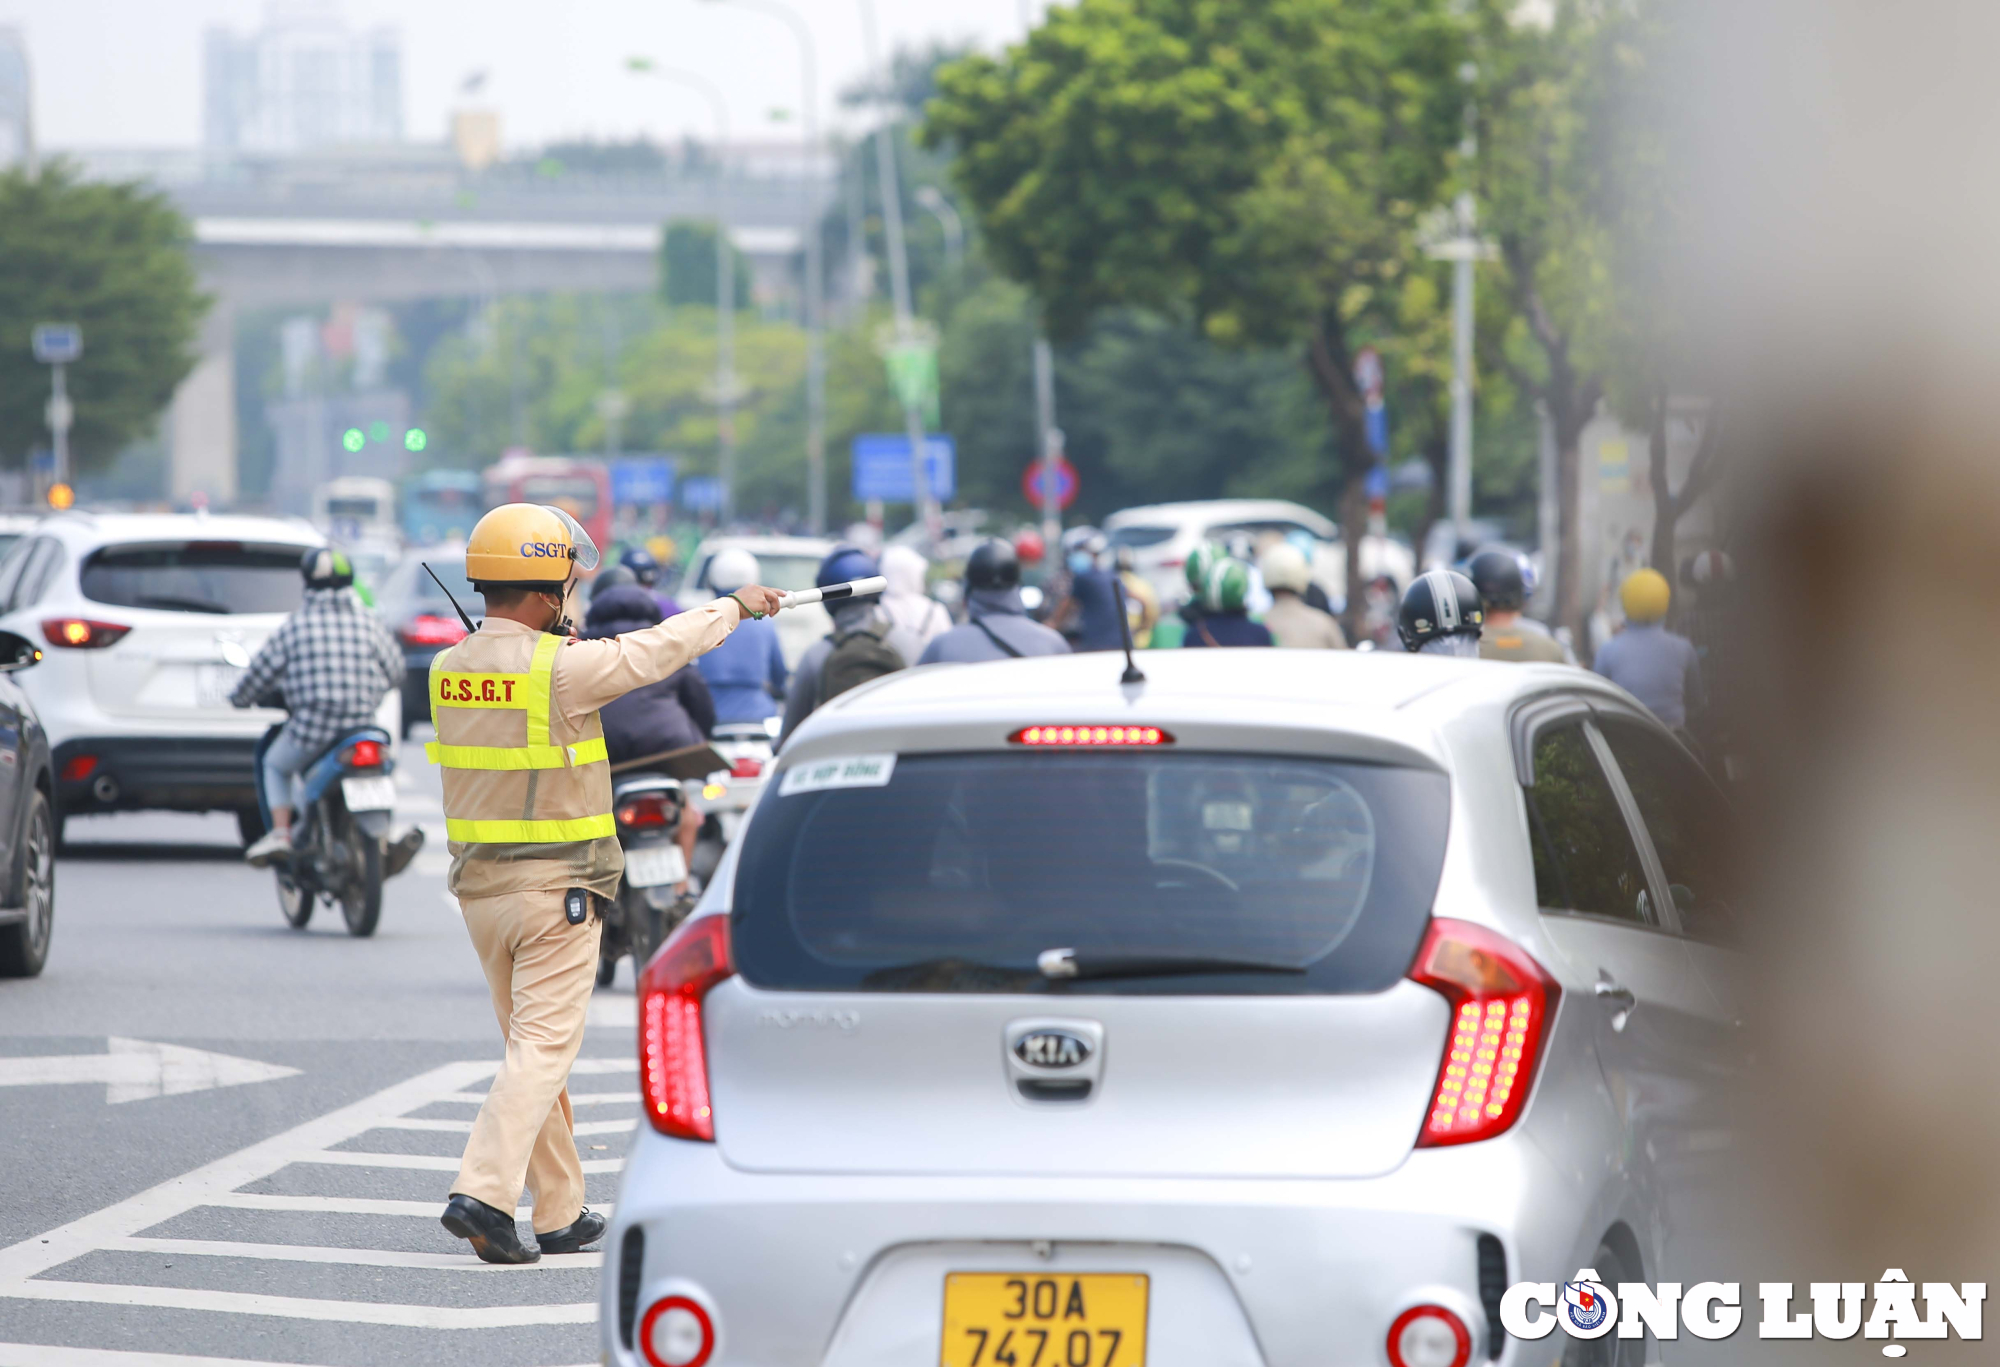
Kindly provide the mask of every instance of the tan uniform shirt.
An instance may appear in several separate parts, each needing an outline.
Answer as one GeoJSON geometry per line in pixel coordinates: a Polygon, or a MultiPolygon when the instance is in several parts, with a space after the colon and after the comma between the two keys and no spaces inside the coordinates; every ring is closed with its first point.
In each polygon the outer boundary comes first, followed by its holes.
{"type": "Polygon", "coordinates": [[[1567,658],[1560,642],[1544,632],[1514,621],[1502,626],[1496,626],[1489,621],[1482,631],[1479,652],[1481,658],[1501,661],[1567,663],[1567,658]]]}
{"type": "Polygon", "coordinates": [[[1313,607],[1296,593],[1275,593],[1273,605],[1265,615],[1263,624],[1271,633],[1278,647],[1288,648],[1346,649],[1348,644],[1338,621],[1328,613],[1313,607]]]}
{"type": "MultiPolygon", "coordinates": [[[[568,641],[558,650],[552,673],[551,743],[569,744],[598,733],[594,717],[599,708],[634,689],[660,681],[725,640],[740,620],[740,609],[735,599],[724,597],[648,628],[610,638],[568,641]]],[[[562,844],[447,844],[452,858],[448,887],[461,899],[477,899],[513,893],[585,887],[606,897],[615,897],[623,865],[622,852],[615,837],[562,844]]],[[[487,618],[479,634],[538,636],[531,628],[504,618],[487,618]]],[[[468,775],[471,782],[484,781],[485,775],[468,775]]]]}

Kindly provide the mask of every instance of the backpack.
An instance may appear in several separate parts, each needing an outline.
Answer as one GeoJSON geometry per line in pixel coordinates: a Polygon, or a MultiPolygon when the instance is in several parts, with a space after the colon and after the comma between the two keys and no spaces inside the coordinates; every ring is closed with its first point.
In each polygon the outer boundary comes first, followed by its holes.
{"type": "Polygon", "coordinates": [[[906,667],[906,663],[898,652],[886,642],[890,624],[872,619],[869,623],[845,633],[837,631],[830,636],[834,647],[823,663],[820,672],[817,705],[822,705],[843,692],[906,667]]]}

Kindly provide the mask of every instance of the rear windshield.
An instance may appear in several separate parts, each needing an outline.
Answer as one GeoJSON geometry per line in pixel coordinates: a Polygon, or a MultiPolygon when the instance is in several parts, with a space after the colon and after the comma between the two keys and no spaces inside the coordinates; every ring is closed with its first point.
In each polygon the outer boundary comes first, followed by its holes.
{"type": "Polygon", "coordinates": [[[1172,539],[1176,533],[1175,527],[1141,526],[1129,526],[1109,531],[1107,538],[1110,544],[1115,547],[1144,548],[1162,544],[1172,539]]]}
{"type": "Polygon", "coordinates": [[[288,613],[302,605],[301,546],[215,541],[181,541],[107,547],[91,554],[81,570],[81,592],[92,601],[126,607],[221,614],[288,613]]]}
{"type": "Polygon", "coordinates": [[[1357,993],[1387,989],[1409,968],[1428,919],[1445,845],[1449,782],[1433,772],[1353,763],[1246,755],[1148,752],[1068,754],[1043,752],[898,756],[885,784],[769,794],[748,830],[735,885],[733,936],[737,964],[751,984],[778,989],[936,992],[1357,993]],[[1065,982],[1042,975],[1039,955],[1071,948],[1085,975],[1065,982]],[[1151,972],[1162,961],[1186,971],[1151,972]]]}

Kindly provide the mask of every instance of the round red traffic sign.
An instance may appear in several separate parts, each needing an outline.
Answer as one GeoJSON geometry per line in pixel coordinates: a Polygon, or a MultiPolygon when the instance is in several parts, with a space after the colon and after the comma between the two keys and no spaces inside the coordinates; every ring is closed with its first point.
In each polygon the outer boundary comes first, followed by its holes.
{"type": "MultiPolygon", "coordinates": [[[[1059,456],[1054,463],[1054,482],[1055,506],[1059,509],[1067,509],[1075,499],[1079,485],[1078,473],[1066,457],[1059,456]]],[[[1043,487],[1046,481],[1044,462],[1034,461],[1023,473],[1022,488],[1025,497],[1032,507],[1042,510],[1047,510],[1048,501],[1043,487]]]]}

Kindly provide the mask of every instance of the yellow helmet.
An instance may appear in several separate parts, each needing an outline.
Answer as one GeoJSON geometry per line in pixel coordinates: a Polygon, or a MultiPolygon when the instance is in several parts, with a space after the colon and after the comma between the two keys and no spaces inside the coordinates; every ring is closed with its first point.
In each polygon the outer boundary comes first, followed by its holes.
{"type": "Polygon", "coordinates": [[[566,584],[573,567],[586,571],[597,568],[599,553],[590,536],[566,511],[547,505],[510,503],[490,510],[477,522],[467,541],[466,578],[476,583],[519,584],[566,584]]]}
{"type": "Polygon", "coordinates": [[[1671,598],[1671,590],[1668,580],[1655,569],[1643,568],[1634,572],[1624,580],[1620,590],[1621,603],[1626,617],[1629,621],[1643,624],[1660,620],[1666,616],[1671,598]]]}

